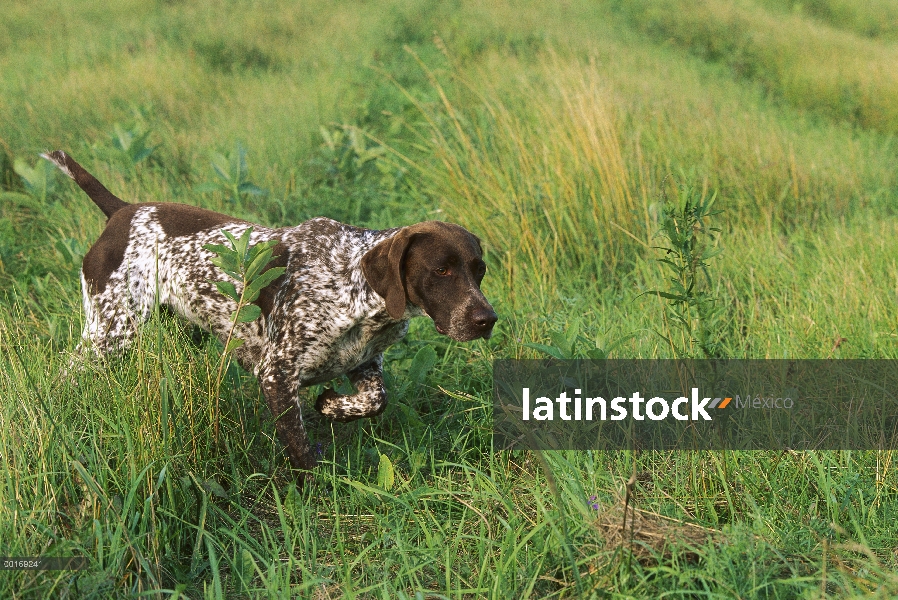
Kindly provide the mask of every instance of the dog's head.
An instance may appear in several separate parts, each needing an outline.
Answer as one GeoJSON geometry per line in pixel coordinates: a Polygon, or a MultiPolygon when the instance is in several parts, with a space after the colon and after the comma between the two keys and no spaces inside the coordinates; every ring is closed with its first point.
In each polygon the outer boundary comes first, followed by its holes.
{"type": "Polygon", "coordinates": [[[401,319],[408,303],[417,306],[433,319],[437,331],[459,341],[469,341],[480,337],[489,338],[498,316],[479,289],[486,270],[479,239],[458,225],[435,221],[428,221],[400,229],[394,236],[382,242],[365,254],[362,260],[362,269],[369,284],[376,293],[385,299],[388,313],[393,319],[401,319]]]}

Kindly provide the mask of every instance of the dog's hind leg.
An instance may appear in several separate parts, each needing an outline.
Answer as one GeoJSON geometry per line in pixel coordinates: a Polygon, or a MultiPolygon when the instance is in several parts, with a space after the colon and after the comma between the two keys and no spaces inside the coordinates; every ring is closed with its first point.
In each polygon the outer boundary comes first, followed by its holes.
{"type": "Polygon", "coordinates": [[[109,287],[102,293],[91,295],[87,281],[82,274],[82,290],[84,314],[85,318],[81,341],[76,349],[77,353],[82,354],[87,350],[97,355],[114,354],[124,351],[130,346],[140,325],[148,319],[152,309],[152,303],[136,299],[126,291],[116,294],[117,289],[122,292],[121,287],[109,287]]]}
{"type": "Polygon", "coordinates": [[[100,359],[110,354],[117,354],[127,349],[134,339],[139,323],[147,319],[136,310],[127,294],[116,295],[113,290],[107,290],[102,294],[90,295],[88,284],[82,272],[82,298],[84,313],[84,322],[81,338],[66,366],[61,372],[61,377],[67,378],[71,373],[81,371],[83,360],[100,359]]]}

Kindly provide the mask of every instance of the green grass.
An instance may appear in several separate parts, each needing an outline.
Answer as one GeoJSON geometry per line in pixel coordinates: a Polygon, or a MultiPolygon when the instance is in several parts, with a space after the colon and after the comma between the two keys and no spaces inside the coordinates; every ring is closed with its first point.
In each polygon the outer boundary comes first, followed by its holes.
{"type": "Polygon", "coordinates": [[[898,126],[898,112],[891,100],[898,91],[898,74],[893,67],[898,56],[898,48],[889,41],[869,38],[853,30],[851,19],[844,23],[836,16],[826,23],[807,17],[801,10],[790,13],[782,11],[770,12],[755,2],[745,1],[729,2],[705,0],[687,5],[674,0],[668,2],[617,2],[616,10],[626,21],[652,38],[684,48],[705,60],[725,65],[735,76],[759,82],[771,96],[789,105],[885,132],[894,132],[898,126]]]}
{"type": "Polygon", "coordinates": [[[571,353],[651,358],[698,352],[691,337],[667,321],[664,302],[643,292],[666,286],[655,252],[662,202],[684,186],[718,198],[721,255],[712,260],[708,290],[723,309],[713,324],[722,354],[738,358],[898,358],[898,183],[895,172],[896,88],[890,6],[810,1],[795,9],[768,2],[566,2],[549,9],[536,2],[482,4],[389,0],[356,4],[260,2],[119,2],[111,6],[87,0],[78,3],[4,4],[0,34],[0,555],[17,556],[84,554],[91,566],[83,572],[2,572],[2,597],[282,597],[325,598],[508,597],[746,598],[893,597],[898,594],[898,476],[893,452],[504,452],[491,447],[491,360],[538,356],[528,344],[550,344],[575,328],[581,334],[571,353]],[[132,352],[65,372],[81,328],[79,261],[103,228],[102,215],[71,182],[53,174],[44,199],[13,168],[17,158],[34,167],[38,151],[64,148],[126,201],[184,201],[278,227],[319,215],[381,228],[439,217],[461,223],[482,238],[489,267],[483,288],[501,316],[493,339],[460,345],[441,336],[422,318],[386,356],[389,408],[379,419],[342,425],[312,418],[309,429],[323,456],[313,484],[297,492],[255,378],[231,366],[215,398],[221,346],[162,313],[145,325],[132,352]],[[269,192],[264,196],[199,191],[214,177],[212,155],[233,153],[238,143],[247,150],[247,180],[269,192]],[[645,549],[608,525],[633,474],[632,504],[670,544],[645,549]],[[148,132],[151,155],[140,161],[113,140],[117,131],[148,132]]]}

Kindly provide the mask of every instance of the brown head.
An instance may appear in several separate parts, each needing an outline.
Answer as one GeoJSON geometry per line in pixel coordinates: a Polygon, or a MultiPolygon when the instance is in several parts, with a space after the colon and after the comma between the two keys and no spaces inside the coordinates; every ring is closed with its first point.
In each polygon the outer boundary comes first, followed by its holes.
{"type": "Polygon", "coordinates": [[[393,237],[382,242],[365,254],[362,260],[362,268],[367,281],[374,291],[385,300],[388,313],[393,319],[401,319],[408,303],[417,306],[433,319],[437,331],[459,341],[467,341],[482,337],[489,338],[498,316],[479,288],[487,267],[482,258],[482,251],[478,238],[458,225],[435,221],[428,221],[400,229],[393,237]]]}

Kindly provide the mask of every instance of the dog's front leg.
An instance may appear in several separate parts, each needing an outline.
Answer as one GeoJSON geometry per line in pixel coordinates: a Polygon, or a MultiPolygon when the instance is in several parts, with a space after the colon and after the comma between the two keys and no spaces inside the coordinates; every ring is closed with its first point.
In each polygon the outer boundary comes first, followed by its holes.
{"type": "Polygon", "coordinates": [[[271,371],[260,378],[262,390],[271,412],[276,421],[276,428],[280,441],[286,448],[292,468],[299,471],[308,471],[315,467],[316,461],[309,444],[302,417],[301,407],[299,401],[296,387],[289,384],[276,370],[271,371]]]}
{"type": "Polygon", "coordinates": [[[373,417],[383,412],[387,403],[387,397],[384,385],[382,368],[383,356],[382,354],[346,374],[358,392],[350,395],[341,395],[332,390],[326,390],[318,396],[315,407],[320,413],[334,420],[341,422],[347,422],[366,417],[373,417]]]}

